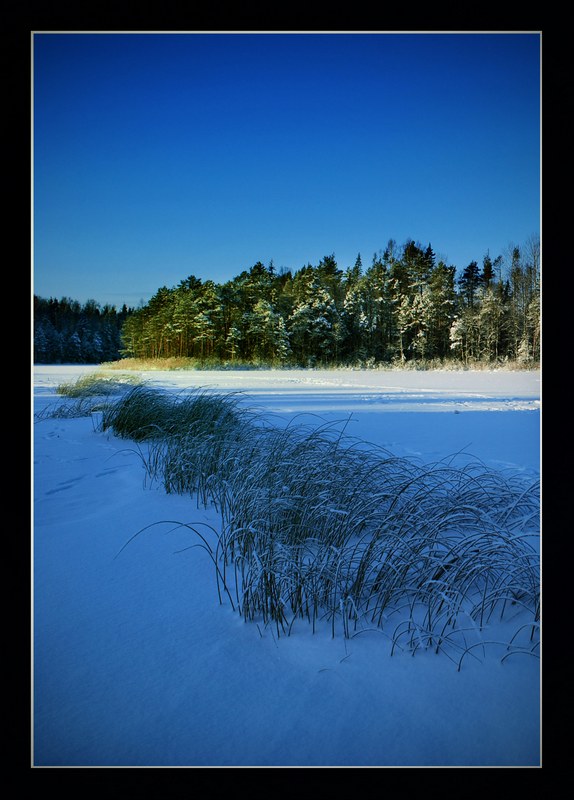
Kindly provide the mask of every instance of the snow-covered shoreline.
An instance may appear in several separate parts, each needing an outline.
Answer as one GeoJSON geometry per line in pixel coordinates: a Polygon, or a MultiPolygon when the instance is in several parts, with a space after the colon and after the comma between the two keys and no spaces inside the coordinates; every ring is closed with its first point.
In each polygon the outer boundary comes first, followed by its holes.
{"type": "MultiPolygon", "coordinates": [[[[466,370],[462,371],[366,370],[286,370],[157,370],[142,372],[125,371],[131,375],[139,375],[151,384],[177,389],[202,386],[225,391],[239,391],[252,396],[281,394],[288,398],[300,395],[306,397],[335,392],[345,403],[364,400],[381,403],[381,410],[455,410],[457,403],[461,410],[480,410],[487,404],[487,410],[534,410],[540,407],[540,371],[466,370]]],[[[56,387],[58,383],[102,370],[98,367],[77,365],[49,365],[34,367],[34,386],[56,387]]],[[[122,374],[117,370],[110,370],[110,374],[122,374]]]]}

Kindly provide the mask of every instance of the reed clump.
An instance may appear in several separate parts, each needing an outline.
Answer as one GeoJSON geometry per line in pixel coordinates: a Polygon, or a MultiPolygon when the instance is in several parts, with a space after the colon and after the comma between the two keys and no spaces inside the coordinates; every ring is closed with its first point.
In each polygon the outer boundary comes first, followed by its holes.
{"type": "Polygon", "coordinates": [[[477,460],[451,458],[427,465],[391,453],[347,435],[344,425],[303,426],[295,422],[280,428],[244,406],[237,395],[222,395],[199,390],[179,395],[138,384],[105,406],[100,428],[141,443],[148,476],[161,481],[167,492],[187,493],[205,506],[214,505],[220,515],[220,529],[211,531],[211,543],[201,534],[216,569],[217,583],[245,619],[273,626],[279,635],[290,633],[296,620],[307,620],[314,628],[321,620],[348,637],[374,628],[388,634],[394,648],[444,652],[460,665],[467,654],[473,655],[483,631],[495,620],[513,618],[520,627],[528,626],[529,637],[511,637],[507,655],[519,651],[537,655],[539,616],[539,485],[517,474],[493,471],[477,460]]]}
{"type": "Polygon", "coordinates": [[[84,375],[74,381],[64,382],[55,387],[57,394],[66,398],[66,402],[56,401],[35,414],[36,419],[55,418],[69,419],[85,417],[95,413],[101,413],[105,408],[109,408],[110,402],[122,396],[131,388],[142,383],[138,377],[130,375],[119,377],[112,377],[100,372],[95,372],[84,375]]]}
{"type": "Polygon", "coordinates": [[[96,396],[103,396],[108,397],[119,393],[123,393],[126,389],[143,382],[137,376],[129,375],[125,375],[121,377],[109,376],[101,372],[95,372],[84,375],[73,381],[65,382],[58,385],[56,390],[58,394],[72,398],[90,398],[96,396]]]}

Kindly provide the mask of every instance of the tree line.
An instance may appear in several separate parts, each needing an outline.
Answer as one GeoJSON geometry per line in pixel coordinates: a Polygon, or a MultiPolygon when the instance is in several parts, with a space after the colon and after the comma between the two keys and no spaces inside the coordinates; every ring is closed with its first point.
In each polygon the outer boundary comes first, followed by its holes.
{"type": "Polygon", "coordinates": [[[375,365],[381,363],[455,360],[463,363],[516,361],[530,365],[540,359],[540,244],[534,236],[523,247],[512,246],[506,257],[485,255],[480,264],[473,260],[457,276],[457,268],[437,260],[432,248],[410,239],[400,246],[392,238],[385,249],[374,254],[370,265],[364,266],[359,252],[354,264],[340,269],[334,254],[323,257],[316,266],[309,264],[294,272],[258,263],[222,285],[190,275],[173,288],[161,287],[147,304],[124,315],[121,331],[121,356],[145,359],[180,357],[218,364],[269,364],[279,366],[375,365]]]}
{"type": "Polygon", "coordinates": [[[33,315],[34,319],[34,363],[98,363],[120,359],[123,347],[122,338],[122,329],[126,319],[133,310],[124,305],[120,311],[110,305],[100,306],[95,300],[89,300],[84,304],[66,297],[59,299],[45,299],[34,295],[33,315]]]}

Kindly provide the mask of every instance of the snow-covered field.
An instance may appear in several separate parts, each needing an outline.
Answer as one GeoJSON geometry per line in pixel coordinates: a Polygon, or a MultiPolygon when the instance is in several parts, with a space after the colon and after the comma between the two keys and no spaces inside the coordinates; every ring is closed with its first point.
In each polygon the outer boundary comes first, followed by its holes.
{"type": "MultiPolygon", "coordinates": [[[[389,639],[376,630],[348,640],[300,623],[289,637],[277,638],[271,629],[245,622],[227,604],[219,605],[212,564],[187,531],[165,521],[216,524],[215,512],[201,508],[189,497],[165,494],[161,486],[146,481],[144,466],[133,442],[95,431],[92,418],[44,418],[34,422],[33,616],[33,766],[276,766],[438,766],[541,766],[540,659],[522,653],[502,661],[500,648],[488,646],[465,659],[459,672],[449,657],[429,651],[390,653],[389,639]],[[147,529],[122,550],[127,541],[145,526],[164,522],[147,529]]],[[[404,456],[431,462],[461,451],[500,471],[515,470],[536,478],[540,468],[540,376],[539,372],[472,371],[289,371],[149,372],[142,376],[151,384],[176,391],[199,386],[242,393],[242,402],[282,424],[295,417],[309,421],[348,421],[346,432],[404,456]]],[[[90,366],[37,366],[33,374],[35,412],[57,402],[56,385],[94,371],[90,366]]],[[[494,625],[485,638],[498,641],[504,634],[494,625]]]]}

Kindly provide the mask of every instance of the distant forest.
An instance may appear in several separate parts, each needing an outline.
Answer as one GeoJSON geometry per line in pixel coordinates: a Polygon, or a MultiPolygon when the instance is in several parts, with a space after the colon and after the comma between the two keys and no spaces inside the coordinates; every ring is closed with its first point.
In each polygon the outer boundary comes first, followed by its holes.
{"type": "Polygon", "coordinates": [[[44,299],[34,295],[34,363],[80,363],[95,364],[119,359],[122,351],[122,328],[132,310],[125,306],[118,312],[114,306],[106,305],[102,307],[92,299],[83,304],[66,297],[59,299],[44,299]]]}
{"type": "Polygon", "coordinates": [[[374,254],[370,265],[365,266],[359,253],[353,265],[340,269],[334,255],[325,256],[316,266],[309,264],[294,272],[259,263],[222,285],[190,275],[173,288],[161,287],[147,304],[137,309],[102,307],[91,301],[82,307],[73,301],[35,298],[34,355],[36,363],[92,363],[126,358],[149,359],[188,358],[209,365],[336,366],[373,366],[386,363],[458,361],[465,364],[515,362],[531,365],[540,361],[540,243],[534,237],[522,247],[512,247],[507,257],[484,255],[481,264],[474,260],[457,275],[457,268],[437,260],[432,248],[410,239],[401,246],[391,239],[384,250],[374,254]]]}

